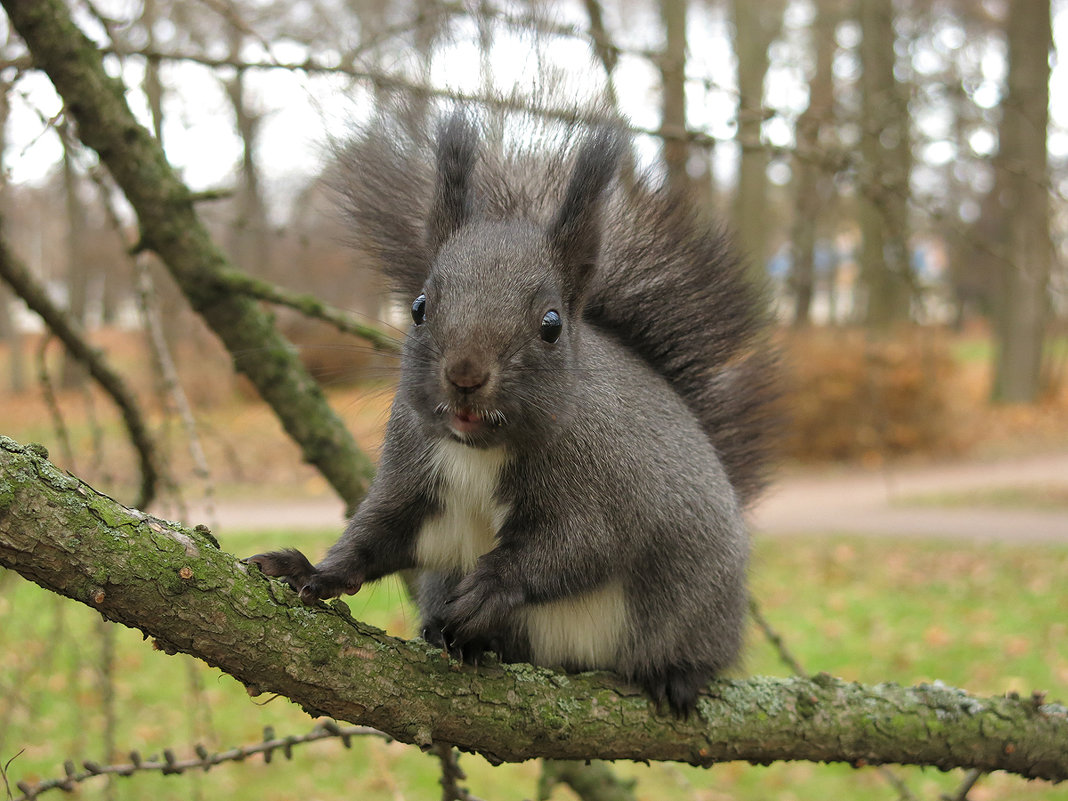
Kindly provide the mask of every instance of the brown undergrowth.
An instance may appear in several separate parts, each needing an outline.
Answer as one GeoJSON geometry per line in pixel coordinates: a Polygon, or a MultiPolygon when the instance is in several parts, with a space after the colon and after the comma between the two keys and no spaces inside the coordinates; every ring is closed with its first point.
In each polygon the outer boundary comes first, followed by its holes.
{"type": "MultiPolygon", "coordinates": [[[[806,464],[836,461],[874,467],[891,460],[1010,455],[1068,447],[1068,390],[1033,406],[993,407],[986,400],[989,385],[988,348],[981,336],[960,337],[929,330],[912,330],[879,341],[859,330],[834,329],[782,335],[787,390],[783,399],[790,422],[786,440],[786,460],[806,464]]],[[[183,387],[193,404],[215,486],[220,494],[303,496],[327,495],[331,490],[315,471],[301,462],[299,452],[249,386],[231,372],[230,359],[211,335],[196,332],[183,337],[175,352],[183,387]]],[[[10,388],[10,349],[0,343],[0,431],[24,442],[38,441],[46,445],[59,464],[121,499],[136,482],[136,461],[111,402],[96,389],[54,389],[74,457],[69,459],[35,373],[40,335],[24,335],[26,391],[15,395],[10,388]]],[[[367,349],[354,340],[315,337],[298,346],[335,408],[362,447],[375,454],[380,445],[396,375],[396,363],[387,357],[368,360],[367,349]]],[[[94,332],[92,341],[125,377],[144,405],[170,471],[180,486],[196,484],[193,463],[179,419],[168,409],[144,338],[139,332],[105,329],[94,332]]],[[[46,363],[54,386],[58,384],[60,354],[57,342],[48,347],[46,363]]]]}

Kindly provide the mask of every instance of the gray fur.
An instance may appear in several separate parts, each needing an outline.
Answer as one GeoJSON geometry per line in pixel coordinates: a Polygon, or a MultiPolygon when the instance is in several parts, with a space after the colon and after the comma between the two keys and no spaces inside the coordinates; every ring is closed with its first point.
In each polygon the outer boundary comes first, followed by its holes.
{"type": "Polygon", "coordinates": [[[364,582],[433,559],[420,582],[425,638],[470,658],[490,648],[507,660],[538,660],[569,669],[609,668],[634,680],[679,712],[688,712],[704,682],[736,660],[744,629],[748,540],[740,509],[759,490],[766,449],[771,362],[758,348],[768,318],[759,294],[721,236],[702,225],[688,203],[640,179],[630,188],[614,180],[626,139],[607,118],[589,128],[528,123],[536,148],[505,147],[465,112],[455,112],[432,142],[398,112],[387,111],[347,146],[345,180],[358,246],[379,260],[384,272],[408,301],[425,293],[425,321],[409,331],[378,477],[340,540],[314,569],[288,552],[252,557],[271,575],[285,575],[307,601],[355,590],[364,582]],[[564,322],[557,341],[543,338],[547,309],[564,322]]]}

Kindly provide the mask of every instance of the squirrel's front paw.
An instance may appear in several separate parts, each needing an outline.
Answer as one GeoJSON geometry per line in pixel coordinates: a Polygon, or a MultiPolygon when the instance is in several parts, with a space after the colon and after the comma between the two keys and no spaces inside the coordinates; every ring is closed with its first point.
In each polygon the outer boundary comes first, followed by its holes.
{"type": "Polygon", "coordinates": [[[491,649],[502,622],[523,600],[518,589],[504,587],[496,575],[475,571],[458,585],[454,594],[445,604],[441,613],[441,630],[446,646],[451,653],[466,655],[468,650],[479,651],[491,649]]]}
{"type": "Polygon", "coordinates": [[[243,560],[244,562],[258,565],[265,575],[282,579],[298,594],[304,603],[311,605],[321,600],[338,596],[344,593],[356,593],[362,585],[362,578],[350,574],[338,575],[317,570],[299,550],[293,549],[284,550],[254,555],[243,560]]]}

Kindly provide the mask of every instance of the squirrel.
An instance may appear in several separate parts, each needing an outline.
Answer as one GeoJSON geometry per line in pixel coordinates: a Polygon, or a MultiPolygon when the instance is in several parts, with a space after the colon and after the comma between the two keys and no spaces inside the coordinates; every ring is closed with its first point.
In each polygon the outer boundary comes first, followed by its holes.
{"type": "Polygon", "coordinates": [[[343,150],[344,191],[358,246],[375,258],[396,292],[411,301],[411,317],[377,475],[340,539],[316,566],[295,548],[255,555],[246,560],[288,583],[307,604],[349,592],[389,574],[416,567],[423,639],[471,662],[491,650],[504,662],[525,661],[572,671],[608,669],[643,687],[655,702],[687,716],[710,679],[737,661],[747,612],[748,535],[742,512],[763,487],[772,435],[775,363],[766,338],[771,317],[764,293],[722,232],[702,220],[692,202],[647,176],[621,175],[632,146],[624,126],[607,114],[562,123],[536,118],[493,124],[460,105],[428,136],[402,111],[382,111],[343,150]]]}

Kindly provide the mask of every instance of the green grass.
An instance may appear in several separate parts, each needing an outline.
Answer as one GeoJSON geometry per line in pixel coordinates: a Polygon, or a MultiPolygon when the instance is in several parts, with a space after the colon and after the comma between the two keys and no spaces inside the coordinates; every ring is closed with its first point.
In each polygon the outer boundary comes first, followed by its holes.
{"type": "Polygon", "coordinates": [[[968,508],[979,507],[1041,510],[1039,511],[1068,511],[1068,485],[1040,484],[1036,485],[994,487],[955,492],[934,493],[904,496],[895,500],[895,505],[904,507],[968,508]]]}
{"type": "MultiPolygon", "coordinates": [[[[992,337],[969,337],[954,340],[952,347],[952,352],[956,360],[962,364],[975,363],[989,363],[993,358],[996,343],[992,337]]],[[[1068,337],[1057,336],[1047,338],[1044,350],[1046,357],[1054,359],[1064,359],[1068,353],[1068,337]]]]}
{"type": "MultiPolygon", "coordinates": [[[[863,682],[894,681],[907,684],[938,679],[980,694],[1047,690],[1053,699],[1068,700],[1068,548],[1018,548],[813,537],[758,542],[752,571],[753,587],[766,615],[805,666],[863,682]]],[[[61,776],[64,759],[105,761],[100,669],[103,625],[94,611],[48,593],[8,572],[0,574],[0,765],[10,760],[9,782],[61,776]]],[[[118,759],[134,748],[146,757],[171,747],[182,758],[200,741],[213,750],[257,741],[268,724],[280,735],[309,731],[314,722],[286,700],[249,699],[240,683],[187,657],[163,655],[133,631],[110,626],[114,637],[118,759]]],[[[261,757],[216,767],[210,773],[172,777],[147,774],[115,781],[114,798],[164,800],[193,798],[272,799],[433,799],[439,797],[435,760],[407,746],[366,739],[347,750],[333,740],[295,748],[292,761],[265,765],[261,757]]],[[[642,799],[756,799],[897,798],[897,794],[876,771],[799,763],[760,768],[726,763],[707,771],[672,765],[619,765],[619,773],[638,778],[642,799]]],[[[493,768],[479,758],[465,755],[461,760],[476,796],[503,801],[534,797],[538,771],[536,762],[493,768]]],[[[415,629],[415,615],[397,584],[383,583],[348,599],[353,614],[402,635],[415,629]]],[[[997,775],[982,780],[973,798],[1068,799],[1068,788],[997,775]]],[[[895,768],[918,798],[931,799],[956,787],[961,774],[895,768]]],[[[292,535],[262,532],[223,535],[222,548],[241,554],[295,542],[292,535]]],[[[744,672],[785,675],[787,671],[772,648],[753,630],[744,672]]],[[[300,536],[300,545],[318,555],[338,532],[300,536]]],[[[103,779],[82,784],[81,799],[105,798],[103,779]]],[[[558,801],[574,797],[562,787],[552,797],[558,801]]]]}

